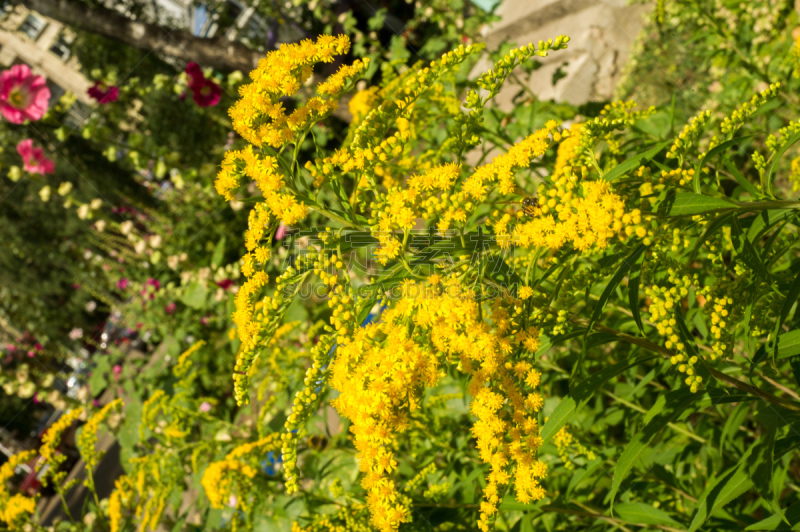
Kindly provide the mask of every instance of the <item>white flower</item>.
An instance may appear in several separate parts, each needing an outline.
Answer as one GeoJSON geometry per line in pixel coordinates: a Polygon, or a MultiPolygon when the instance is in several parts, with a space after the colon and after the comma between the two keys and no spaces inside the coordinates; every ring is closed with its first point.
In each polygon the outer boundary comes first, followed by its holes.
{"type": "Polygon", "coordinates": [[[168,257],[167,262],[168,266],[172,269],[175,270],[178,268],[180,260],[179,256],[175,255],[168,257]]]}
{"type": "Polygon", "coordinates": [[[89,387],[84,386],[79,389],[76,395],[78,400],[83,403],[87,402],[90,396],[90,392],[88,388],[89,387]]]}
{"type": "Polygon", "coordinates": [[[85,310],[90,313],[91,313],[96,309],[97,305],[97,303],[94,300],[88,301],[85,306],[85,310]]]}
{"type": "Polygon", "coordinates": [[[83,335],[83,330],[80,328],[74,328],[70,331],[69,335],[70,339],[75,340],[80,339],[83,335]]]}
{"type": "Polygon", "coordinates": [[[134,249],[137,254],[142,254],[145,250],[146,248],[146,244],[144,240],[140,240],[135,244],[134,249]]]}
{"type": "Polygon", "coordinates": [[[90,203],[90,206],[92,210],[96,210],[102,207],[102,200],[98,198],[95,198],[97,199],[93,199],[90,203]]]}
{"type": "Polygon", "coordinates": [[[21,385],[18,390],[17,395],[23,399],[27,399],[33,396],[36,391],[36,387],[33,382],[29,381],[21,385]]]}
{"type": "Polygon", "coordinates": [[[162,236],[157,234],[155,235],[150,236],[149,241],[151,247],[156,248],[160,247],[160,246],[162,242],[162,236]]]}
{"type": "Polygon", "coordinates": [[[105,229],[107,224],[105,220],[100,220],[95,223],[95,229],[99,232],[103,232],[105,229]]]}
{"type": "Polygon", "coordinates": [[[81,219],[85,219],[89,216],[90,212],[90,209],[88,204],[82,204],[78,209],[77,214],[78,212],[78,217],[81,219]]]}
{"type": "Polygon", "coordinates": [[[73,187],[73,186],[71,182],[65,182],[61,183],[58,189],[58,194],[61,196],[65,196],[70,193],[73,187]]]}
{"type": "Polygon", "coordinates": [[[122,222],[120,225],[120,230],[122,234],[127,235],[132,231],[133,227],[133,222],[129,220],[128,221],[122,222]]]}

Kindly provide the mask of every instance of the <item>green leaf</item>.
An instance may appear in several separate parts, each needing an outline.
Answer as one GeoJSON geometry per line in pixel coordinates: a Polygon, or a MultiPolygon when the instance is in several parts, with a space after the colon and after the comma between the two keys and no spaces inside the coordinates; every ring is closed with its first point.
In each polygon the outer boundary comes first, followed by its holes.
{"type": "Polygon", "coordinates": [[[689,263],[693,262],[697,252],[709,237],[718,231],[722,227],[727,224],[734,215],[734,212],[724,212],[716,217],[711,221],[707,223],[703,232],[697,240],[690,254],[689,263]]]}
{"type": "MultiPolygon", "coordinates": [[[[794,209],[770,209],[768,210],[760,211],[756,216],[751,218],[752,221],[747,232],[747,238],[752,241],[756,241],[764,231],[771,227],[794,212],[794,209]]],[[[741,223],[746,223],[748,219],[744,218],[741,223]]]]}
{"type": "Polygon", "coordinates": [[[636,264],[639,258],[645,250],[646,246],[642,244],[637,247],[629,256],[624,259],[614,275],[606,286],[594,309],[590,319],[590,328],[599,318],[606,303],[622,280],[628,273],[631,268],[636,264]]]}
{"type": "Polygon", "coordinates": [[[737,205],[729,201],[721,199],[691,192],[669,193],[664,200],[659,204],[658,213],[662,215],[675,216],[680,216],[697,215],[731,209],[735,209],[737,205]]]}
{"type": "Polygon", "coordinates": [[[100,356],[95,358],[96,364],[92,369],[91,375],[88,380],[89,388],[93,396],[96,396],[105,389],[107,382],[107,375],[111,368],[109,356],[100,356]]]}
{"type": "Polygon", "coordinates": [[[730,161],[727,157],[723,156],[723,161],[725,165],[728,170],[734,177],[737,182],[741,186],[748,192],[755,197],[762,197],[763,195],[755,186],[746,179],[730,161]]]}
{"type": "Polygon", "coordinates": [[[196,281],[189,284],[181,298],[181,301],[188,307],[196,309],[201,309],[205,307],[208,290],[205,286],[196,281]]]}
{"type": "Polygon", "coordinates": [[[778,337],[776,353],[776,359],[780,360],[781,359],[790,357],[800,355],[800,328],[783,334],[778,337]]]}
{"type": "Polygon", "coordinates": [[[619,375],[628,369],[648,361],[659,358],[656,354],[635,359],[631,361],[622,361],[591,375],[575,387],[561,400],[547,420],[540,433],[543,443],[547,442],[582,409],[596,391],[609,380],[619,375]]]}
{"type": "Polygon", "coordinates": [[[763,279],[766,280],[770,278],[770,275],[765,266],[764,266],[758,253],[754,248],[752,244],[743,232],[737,218],[733,216],[732,225],[731,238],[735,245],[737,255],[756,273],[763,279]]]}
{"type": "Polygon", "coordinates": [[[753,483],[746,471],[745,465],[753,449],[751,445],[737,464],[715,479],[711,481],[698,500],[697,510],[687,532],[694,532],[700,528],[710,515],[738,497],[752,487],[753,483]]]}
{"type": "Polygon", "coordinates": [[[227,237],[223,236],[216,245],[211,259],[211,267],[216,270],[221,264],[224,257],[226,238],[227,237]]]}
{"type": "Polygon", "coordinates": [[[639,289],[642,265],[644,261],[644,256],[642,253],[642,258],[636,262],[630,272],[628,286],[628,292],[629,306],[640,332],[644,335],[642,319],[641,320],[639,297],[639,289]]]}
{"type": "MultiPolygon", "coordinates": [[[[777,319],[773,333],[773,338],[780,340],[779,334],[782,324],[785,321],[794,305],[798,303],[798,296],[800,296],[800,272],[795,278],[787,293],[786,299],[784,300],[778,320],[777,319]]],[[[773,351],[776,357],[778,357],[779,341],[775,341],[773,351]]],[[[793,355],[785,355],[789,357],[793,355]]]]}
{"type": "Polygon", "coordinates": [[[682,526],[667,513],[648,504],[637,502],[632,503],[621,503],[614,506],[614,512],[616,517],[621,520],[632,524],[651,525],[682,526]]]}
{"type": "Polygon", "coordinates": [[[720,440],[719,449],[721,454],[723,450],[725,441],[729,435],[733,435],[741,426],[748,414],[751,405],[747,402],[743,402],[736,406],[731,413],[727,417],[720,436],[720,440]]]}
{"type": "Polygon", "coordinates": [[[727,150],[731,147],[736,145],[755,136],[755,134],[738,137],[725,142],[708,151],[695,168],[695,173],[693,179],[693,188],[695,192],[699,194],[701,190],[700,183],[700,178],[701,172],[708,160],[720,153],[727,150]]]}
{"type": "Polygon", "coordinates": [[[761,531],[782,530],[800,530],[800,504],[795,504],[785,510],[784,514],[786,519],[789,523],[794,523],[792,527],[787,526],[782,518],[781,514],[777,513],[763,520],[748,526],[745,530],[761,531]]]}
{"type": "Polygon", "coordinates": [[[774,450],[777,428],[777,424],[772,424],[765,433],[754,446],[754,450],[746,464],[747,471],[755,487],[759,493],[765,500],[769,504],[779,508],[777,501],[776,495],[773,491],[772,487],[774,460],[774,450]]]}
{"type": "Polygon", "coordinates": [[[692,393],[688,387],[683,387],[660,396],[644,417],[644,427],[636,432],[630,442],[628,443],[617,461],[612,482],[612,488],[608,498],[613,506],[614,499],[623,481],[628,475],[641,454],[652,442],[655,438],[668,424],[672,422],[693,403],[704,397],[704,393],[692,393]]]}
{"type": "Polygon", "coordinates": [[[795,380],[800,389],[800,356],[793,356],[789,358],[790,366],[792,370],[795,380]]]}
{"type": "Polygon", "coordinates": [[[645,164],[654,157],[666,147],[672,144],[672,141],[666,141],[658,144],[653,147],[626,160],[621,163],[602,176],[603,179],[610,182],[619,179],[628,172],[645,164]]]}
{"type": "Polygon", "coordinates": [[[785,152],[800,139],[800,132],[798,132],[793,135],[784,143],[782,148],[775,154],[765,172],[763,180],[763,183],[766,184],[767,190],[763,191],[768,195],[771,196],[772,186],[772,176],[779,161],[785,152]]]}

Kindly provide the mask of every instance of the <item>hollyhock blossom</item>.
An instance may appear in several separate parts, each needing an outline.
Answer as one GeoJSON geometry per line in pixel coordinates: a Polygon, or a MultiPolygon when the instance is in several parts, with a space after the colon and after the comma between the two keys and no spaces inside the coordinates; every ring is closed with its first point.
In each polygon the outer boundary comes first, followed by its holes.
{"type": "Polygon", "coordinates": [[[119,91],[117,87],[108,85],[101,81],[95,81],[94,85],[87,90],[89,96],[98,101],[99,104],[106,104],[117,101],[119,91]]]}
{"type": "Polygon", "coordinates": [[[51,93],[45,82],[45,77],[33,75],[28,65],[18,64],[0,73],[0,112],[9,121],[16,124],[21,124],[27,120],[34,121],[41,119],[47,110],[51,93]]]}
{"type": "Polygon", "coordinates": [[[33,139],[27,139],[20,142],[17,146],[17,151],[23,160],[25,170],[30,173],[45,175],[45,174],[54,172],[54,163],[45,157],[42,148],[33,148],[33,139]]]}
{"type": "Polygon", "coordinates": [[[278,241],[282,240],[286,235],[286,226],[281,222],[278,227],[275,234],[275,239],[278,241]]]}
{"type": "Polygon", "coordinates": [[[144,284],[143,290],[141,292],[141,296],[148,296],[151,301],[155,296],[155,292],[161,289],[161,285],[159,281],[153,278],[149,278],[144,284]],[[151,285],[154,288],[150,289],[151,285]]]}
{"type": "Polygon", "coordinates": [[[206,79],[203,84],[203,85],[193,92],[193,97],[196,104],[202,107],[216,106],[219,103],[222,91],[221,86],[210,80],[206,79]]]}
{"type": "Polygon", "coordinates": [[[165,312],[168,314],[172,314],[176,311],[177,307],[176,303],[174,302],[170,302],[165,308],[165,312]]]}
{"type": "Polygon", "coordinates": [[[200,90],[205,83],[206,79],[200,66],[195,62],[189,62],[185,70],[187,81],[187,86],[194,91],[200,90]]]}
{"type": "Polygon", "coordinates": [[[234,283],[231,279],[226,278],[220,281],[216,281],[215,284],[224,290],[226,290],[231,287],[234,283]]]}

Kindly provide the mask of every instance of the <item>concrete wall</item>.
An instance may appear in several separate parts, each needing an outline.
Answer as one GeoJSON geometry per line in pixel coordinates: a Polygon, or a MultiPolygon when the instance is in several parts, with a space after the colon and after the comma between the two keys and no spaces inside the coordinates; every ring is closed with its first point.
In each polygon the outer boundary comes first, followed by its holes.
{"type": "MultiPolygon", "coordinates": [[[[489,50],[495,49],[506,40],[521,46],[565,34],[571,38],[568,49],[552,53],[549,57],[539,59],[543,66],[528,77],[521,72],[522,79],[538,97],[576,104],[610,99],[634,41],[642,26],[642,15],[651,7],[646,4],[629,4],[629,0],[503,0],[496,12],[503,18],[491,27],[485,37],[489,50]],[[553,85],[552,79],[559,68],[567,75],[553,85]]],[[[497,100],[500,108],[508,109],[511,105],[511,98],[516,90],[510,87],[499,94],[497,100]]],[[[477,65],[473,73],[477,74],[491,68],[492,63],[486,58],[477,65]]]]}

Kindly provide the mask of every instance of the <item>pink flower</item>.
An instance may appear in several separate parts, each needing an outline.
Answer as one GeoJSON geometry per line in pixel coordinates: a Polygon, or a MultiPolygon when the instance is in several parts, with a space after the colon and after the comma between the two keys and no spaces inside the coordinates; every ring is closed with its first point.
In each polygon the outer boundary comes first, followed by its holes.
{"type": "Polygon", "coordinates": [[[116,86],[110,86],[101,81],[95,81],[94,85],[87,90],[88,95],[98,101],[99,104],[106,104],[117,101],[119,91],[116,86]]]}
{"type": "Polygon", "coordinates": [[[189,62],[185,70],[187,81],[187,86],[194,91],[202,89],[206,81],[205,77],[200,66],[195,62],[189,62]]]}
{"type": "Polygon", "coordinates": [[[149,300],[152,300],[155,296],[155,292],[161,289],[160,281],[150,278],[144,283],[143,289],[140,295],[148,297],[149,300]],[[150,287],[154,287],[151,289],[150,287]]]}
{"type": "Polygon", "coordinates": [[[118,289],[123,290],[124,290],[128,287],[129,281],[127,278],[121,278],[121,279],[117,281],[116,285],[118,289]]]}
{"type": "Polygon", "coordinates": [[[165,312],[168,314],[172,314],[176,311],[177,307],[176,303],[174,302],[170,302],[165,308],[165,312]]]}
{"type": "Polygon", "coordinates": [[[202,402],[199,408],[200,412],[206,413],[210,411],[212,407],[211,403],[206,402],[202,402]]]}
{"type": "Polygon", "coordinates": [[[33,148],[33,139],[27,139],[20,142],[17,146],[17,151],[22,158],[24,163],[24,167],[27,172],[43,175],[54,172],[54,163],[45,157],[42,148],[33,148]]]}
{"type": "Polygon", "coordinates": [[[33,75],[29,67],[23,64],[18,64],[0,73],[0,111],[7,120],[16,124],[21,124],[27,120],[35,121],[41,119],[47,110],[50,96],[50,91],[46,84],[44,77],[33,75]]]}
{"type": "Polygon", "coordinates": [[[34,349],[38,351],[42,351],[43,350],[43,346],[39,343],[38,342],[34,344],[34,349]]]}
{"type": "Polygon", "coordinates": [[[35,352],[32,350],[27,352],[27,355],[29,358],[33,358],[35,356],[35,352]]]}
{"type": "Polygon", "coordinates": [[[200,321],[202,325],[207,326],[208,326],[209,322],[209,320],[208,316],[203,316],[200,321]]]}
{"type": "Polygon", "coordinates": [[[222,91],[221,86],[210,80],[206,79],[201,87],[193,91],[193,97],[196,104],[202,107],[215,106],[219,103],[222,91]]]}
{"type": "Polygon", "coordinates": [[[122,367],[119,365],[114,365],[112,369],[114,380],[118,380],[122,372],[122,367]]]}
{"type": "Polygon", "coordinates": [[[283,239],[285,237],[286,233],[286,226],[281,222],[278,227],[275,234],[275,239],[279,241],[283,239]]]}

